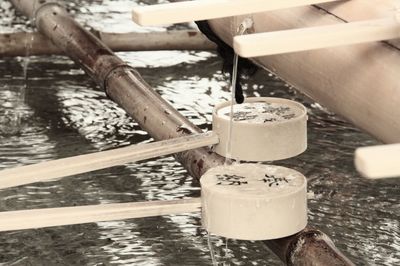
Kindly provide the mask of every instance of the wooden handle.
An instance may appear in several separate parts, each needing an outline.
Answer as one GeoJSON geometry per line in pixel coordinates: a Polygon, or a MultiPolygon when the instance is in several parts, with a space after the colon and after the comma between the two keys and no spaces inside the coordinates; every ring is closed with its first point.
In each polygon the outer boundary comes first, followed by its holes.
{"type": "Polygon", "coordinates": [[[400,144],[393,144],[391,145],[386,145],[374,146],[370,147],[358,148],[355,153],[355,164],[356,168],[364,177],[373,179],[393,177],[400,177],[400,144]]]}
{"type": "Polygon", "coordinates": [[[134,145],[122,148],[115,149],[108,151],[100,152],[44,162],[32,165],[24,166],[0,171],[0,189],[38,182],[49,181],[66,176],[78,174],[106,168],[127,163],[175,153],[183,151],[197,148],[215,144],[219,142],[218,136],[209,131],[208,133],[196,134],[173,139],[145,144],[134,145]]]}
{"type": "Polygon", "coordinates": [[[317,27],[305,28],[272,32],[244,35],[234,37],[234,49],[241,57],[254,57],[278,54],[324,48],[345,45],[393,39],[400,37],[400,23],[395,17],[391,18],[364,21],[317,27]]]}
{"type": "Polygon", "coordinates": [[[201,198],[193,198],[193,199],[141,202],[95,205],[72,207],[54,208],[14,211],[4,212],[0,212],[0,231],[21,230],[25,229],[38,228],[66,225],[118,220],[164,215],[176,214],[192,212],[196,212],[200,210],[201,206],[201,198]]]}
{"type": "Polygon", "coordinates": [[[199,20],[203,20],[240,15],[267,11],[287,8],[305,5],[338,1],[339,0],[199,0],[195,1],[187,1],[174,3],[154,5],[144,6],[139,6],[134,8],[132,15],[133,20],[138,24],[145,26],[146,25],[153,25],[179,23],[199,20]]]}

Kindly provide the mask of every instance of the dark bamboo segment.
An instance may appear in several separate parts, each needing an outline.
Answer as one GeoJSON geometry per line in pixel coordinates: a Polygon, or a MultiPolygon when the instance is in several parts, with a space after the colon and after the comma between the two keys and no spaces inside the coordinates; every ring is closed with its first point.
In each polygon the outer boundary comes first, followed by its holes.
{"type": "MultiPolygon", "coordinates": [[[[199,32],[195,30],[186,30],[159,32],[151,32],[113,33],[101,32],[93,30],[91,32],[111,49],[115,52],[128,51],[145,51],[168,50],[215,50],[215,45],[207,39],[199,32]]],[[[52,54],[62,55],[63,51],[52,43],[48,38],[39,33],[17,32],[19,33],[10,33],[0,34],[0,57],[26,56],[28,47],[29,55],[35,56],[38,55],[54,55],[52,54]]]]}
{"type": "MultiPolygon", "coordinates": [[[[55,1],[35,0],[11,0],[17,9],[27,16],[35,19],[38,30],[47,37],[67,55],[82,67],[98,84],[104,88],[109,97],[127,111],[139,124],[145,130],[156,140],[167,139],[201,131],[164,100],[142,79],[138,73],[113,54],[114,53],[92,34],[84,29],[68,15],[65,9],[55,1]]],[[[290,265],[354,265],[338,251],[326,235],[320,231],[308,228],[293,236],[276,240],[264,241],[284,262],[290,265]]],[[[224,159],[207,148],[200,148],[175,155],[177,159],[193,177],[200,178],[203,173],[212,167],[223,163],[224,159]]]]}
{"type": "Polygon", "coordinates": [[[327,265],[331,266],[350,265],[355,265],[339,251],[329,237],[319,230],[314,229],[309,226],[301,232],[295,235],[272,241],[263,241],[273,252],[279,256],[282,261],[288,265],[297,265],[301,266],[314,265],[327,265]],[[319,258],[313,262],[312,258],[319,258]]]}

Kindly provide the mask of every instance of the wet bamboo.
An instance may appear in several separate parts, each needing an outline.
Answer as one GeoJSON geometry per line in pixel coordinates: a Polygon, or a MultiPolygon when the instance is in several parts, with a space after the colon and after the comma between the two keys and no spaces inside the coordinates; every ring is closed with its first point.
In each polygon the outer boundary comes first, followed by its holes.
{"type": "MultiPolygon", "coordinates": [[[[112,50],[116,52],[127,51],[144,51],[167,50],[215,50],[215,45],[203,36],[202,34],[195,30],[187,30],[156,32],[142,32],[120,33],[111,33],[95,31],[90,31],[101,40],[112,50]]],[[[48,38],[39,33],[17,32],[19,33],[8,33],[0,34],[0,57],[24,56],[28,53],[31,55],[44,55],[63,54],[62,50],[51,42],[48,38]]]]}
{"type": "MultiPolygon", "coordinates": [[[[140,76],[136,71],[128,66],[111,52],[105,45],[92,34],[85,30],[74,20],[68,14],[65,9],[57,4],[41,0],[10,0],[24,15],[35,17],[36,25],[41,33],[48,37],[55,45],[59,47],[88,73],[98,84],[104,88],[108,96],[128,112],[139,124],[145,130],[156,140],[173,138],[186,134],[202,132],[158,95],[140,76]]],[[[353,265],[328,240],[327,236],[318,230],[307,229],[294,236],[279,240],[265,241],[285,263],[300,265],[353,265]]],[[[193,177],[200,178],[205,171],[224,162],[223,158],[214,153],[209,148],[201,148],[180,153],[175,156],[193,177]]]]}

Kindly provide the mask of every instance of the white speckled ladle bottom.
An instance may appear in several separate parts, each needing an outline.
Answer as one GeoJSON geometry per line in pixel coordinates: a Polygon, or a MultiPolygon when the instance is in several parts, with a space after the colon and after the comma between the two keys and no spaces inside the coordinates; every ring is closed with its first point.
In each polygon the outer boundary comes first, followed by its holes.
{"type": "Polygon", "coordinates": [[[304,229],[307,223],[307,197],[306,189],[307,185],[306,178],[300,173],[294,170],[279,166],[255,164],[238,164],[227,166],[219,166],[211,169],[204,174],[201,179],[202,193],[202,219],[203,225],[208,232],[221,236],[229,238],[247,240],[263,240],[281,238],[294,234],[304,229]]]}

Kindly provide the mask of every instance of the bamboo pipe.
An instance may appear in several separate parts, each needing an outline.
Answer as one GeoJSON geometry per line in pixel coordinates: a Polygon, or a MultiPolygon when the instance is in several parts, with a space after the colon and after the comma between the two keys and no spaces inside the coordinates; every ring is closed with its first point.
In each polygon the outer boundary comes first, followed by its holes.
{"type": "Polygon", "coordinates": [[[393,144],[391,145],[381,145],[368,147],[358,148],[355,153],[355,164],[356,168],[364,177],[372,179],[388,178],[393,177],[400,177],[400,144],[393,144]]]}
{"type": "Polygon", "coordinates": [[[219,139],[217,135],[212,133],[204,133],[200,134],[195,134],[162,141],[145,144],[132,145],[127,147],[115,149],[108,151],[99,152],[43,162],[39,163],[0,171],[0,189],[8,188],[38,182],[44,182],[72,175],[88,172],[133,162],[171,154],[191,149],[213,145],[218,143],[219,139]]]}
{"type": "MultiPolygon", "coordinates": [[[[171,138],[192,133],[199,133],[200,129],[195,126],[174,109],[145,83],[138,73],[126,65],[118,58],[93,35],[85,30],[67,14],[65,10],[56,3],[39,5],[39,0],[10,0],[25,15],[36,18],[36,24],[40,32],[50,39],[87,72],[99,85],[103,87],[108,95],[131,115],[139,124],[145,130],[157,140],[171,138]]],[[[350,261],[341,254],[331,243],[326,235],[320,231],[308,229],[285,239],[265,241],[284,262],[290,263],[289,258],[295,262],[300,261],[307,264],[332,265],[353,265],[350,261]],[[300,241],[305,237],[310,241],[300,241]]],[[[210,168],[224,163],[224,159],[205,147],[180,153],[175,156],[193,177],[198,178],[210,168]]]]}
{"type": "Polygon", "coordinates": [[[306,5],[310,5],[320,3],[334,2],[339,0],[282,0],[276,1],[254,0],[198,0],[196,1],[185,1],[174,3],[170,3],[135,7],[132,13],[132,17],[135,22],[141,25],[153,25],[168,24],[211,19],[223,17],[227,17],[274,10],[306,5]]]}
{"type": "MultiPolygon", "coordinates": [[[[166,50],[215,50],[216,46],[196,30],[187,30],[156,32],[148,32],[114,33],[100,32],[92,30],[91,32],[101,40],[112,50],[116,52],[127,51],[143,51],[166,50]]],[[[26,56],[28,53],[33,56],[42,55],[63,54],[63,51],[40,33],[32,33],[21,32],[15,33],[0,34],[0,57],[13,56],[26,56]]]]}
{"type": "MultiPolygon", "coordinates": [[[[380,42],[341,47],[329,48],[297,53],[292,53],[254,58],[253,61],[265,68],[275,73],[284,80],[326,107],[341,116],[385,143],[400,143],[400,107],[400,94],[398,74],[400,70],[400,54],[399,48],[380,42]]],[[[250,15],[254,22],[253,30],[255,33],[321,26],[344,23],[342,20],[315,7],[300,7],[292,9],[259,13],[250,15]]],[[[240,24],[244,17],[234,17],[209,21],[212,28],[226,43],[231,44],[235,33],[231,29],[235,28],[240,24]]],[[[353,5],[353,11],[356,15],[364,8],[363,4],[369,1],[357,1],[358,10],[353,5]]],[[[344,9],[353,1],[337,2],[336,6],[344,9]]],[[[372,0],[379,6],[379,1],[372,0]]],[[[390,16],[394,15],[393,9],[390,16]]]]}
{"type": "Polygon", "coordinates": [[[338,46],[378,41],[400,38],[400,21],[393,16],[389,18],[348,23],[345,24],[341,23],[333,25],[297,29],[253,34],[247,35],[235,36],[233,44],[235,50],[241,57],[255,57],[311,50],[338,46]]]}
{"type": "MultiPolygon", "coordinates": [[[[100,86],[106,90],[107,95],[125,109],[139,124],[145,130],[156,140],[170,139],[189,134],[200,133],[200,129],[195,126],[163,99],[142,79],[138,73],[119,58],[107,47],[91,33],[85,30],[74,20],[70,17],[65,9],[56,2],[52,1],[39,4],[43,0],[12,0],[12,3],[26,15],[35,16],[38,30],[52,42],[61,49],[84,69],[100,86]]],[[[209,168],[224,162],[223,158],[213,153],[209,154],[209,149],[202,148],[185,152],[177,155],[193,176],[199,177],[209,168]]]]}
{"type": "Polygon", "coordinates": [[[138,218],[194,212],[200,211],[201,205],[201,198],[193,198],[191,199],[156,201],[140,202],[120,203],[71,207],[51,208],[27,210],[0,212],[0,232],[6,231],[32,229],[56,226],[68,225],[119,220],[138,218]]]}

